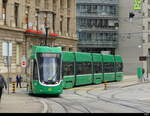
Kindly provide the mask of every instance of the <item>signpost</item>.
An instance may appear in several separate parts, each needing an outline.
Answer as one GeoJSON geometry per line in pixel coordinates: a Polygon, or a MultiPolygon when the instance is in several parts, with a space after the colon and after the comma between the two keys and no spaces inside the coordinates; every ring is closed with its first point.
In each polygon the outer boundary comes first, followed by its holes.
{"type": "Polygon", "coordinates": [[[25,56],[23,56],[21,60],[21,66],[22,68],[26,68],[27,64],[25,56]]]}
{"type": "Polygon", "coordinates": [[[6,58],[7,67],[8,71],[8,76],[7,80],[8,84],[8,93],[9,95],[9,90],[10,76],[11,63],[12,49],[12,43],[8,41],[7,42],[3,42],[3,51],[2,55],[6,58]]]}

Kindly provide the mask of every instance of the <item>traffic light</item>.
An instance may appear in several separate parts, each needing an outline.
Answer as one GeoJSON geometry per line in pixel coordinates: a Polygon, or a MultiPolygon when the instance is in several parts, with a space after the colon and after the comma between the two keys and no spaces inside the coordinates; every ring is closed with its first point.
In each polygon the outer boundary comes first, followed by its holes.
{"type": "Polygon", "coordinates": [[[132,12],[129,13],[129,18],[134,18],[135,14],[132,12]]]}

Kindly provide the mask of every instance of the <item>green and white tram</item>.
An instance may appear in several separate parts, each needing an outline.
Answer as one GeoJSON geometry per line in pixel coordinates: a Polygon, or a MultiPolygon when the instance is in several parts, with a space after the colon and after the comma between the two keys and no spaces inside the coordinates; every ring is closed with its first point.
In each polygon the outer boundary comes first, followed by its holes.
{"type": "Polygon", "coordinates": [[[32,54],[30,58],[29,69],[28,71],[30,76],[29,75],[29,79],[28,84],[29,84],[28,89],[29,93],[34,94],[55,94],[53,95],[61,94],[63,90],[62,83],[62,70],[61,66],[62,66],[61,48],[52,48],[44,46],[34,46],[32,49],[32,54]]]}
{"type": "Polygon", "coordinates": [[[62,51],[60,47],[55,47],[55,48],[44,46],[34,46],[32,49],[32,53],[30,59],[29,67],[27,72],[29,73],[28,88],[29,93],[36,94],[47,94],[58,95],[62,93],[63,93],[63,89],[73,88],[74,87],[83,85],[98,84],[105,82],[110,82],[121,81],[123,78],[123,61],[121,56],[115,55],[108,55],[93,53],[72,52],[62,51]]]}

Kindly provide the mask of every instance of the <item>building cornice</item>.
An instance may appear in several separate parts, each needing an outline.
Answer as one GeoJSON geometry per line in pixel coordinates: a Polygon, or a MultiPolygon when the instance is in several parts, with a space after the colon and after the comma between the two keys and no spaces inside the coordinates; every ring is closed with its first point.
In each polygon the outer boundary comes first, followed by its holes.
{"type": "Polygon", "coordinates": [[[7,26],[0,25],[0,29],[8,30],[9,31],[13,31],[22,32],[22,34],[25,30],[26,29],[16,28],[15,28],[7,26]]]}

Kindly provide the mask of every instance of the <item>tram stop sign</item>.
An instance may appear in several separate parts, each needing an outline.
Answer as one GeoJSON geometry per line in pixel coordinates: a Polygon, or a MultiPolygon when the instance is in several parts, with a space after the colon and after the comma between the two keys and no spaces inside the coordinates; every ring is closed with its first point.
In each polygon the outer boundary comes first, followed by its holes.
{"type": "Polygon", "coordinates": [[[27,65],[26,58],[24,57],[22,57],[21,63],[21,67],[25,68],[27,65]]]}

